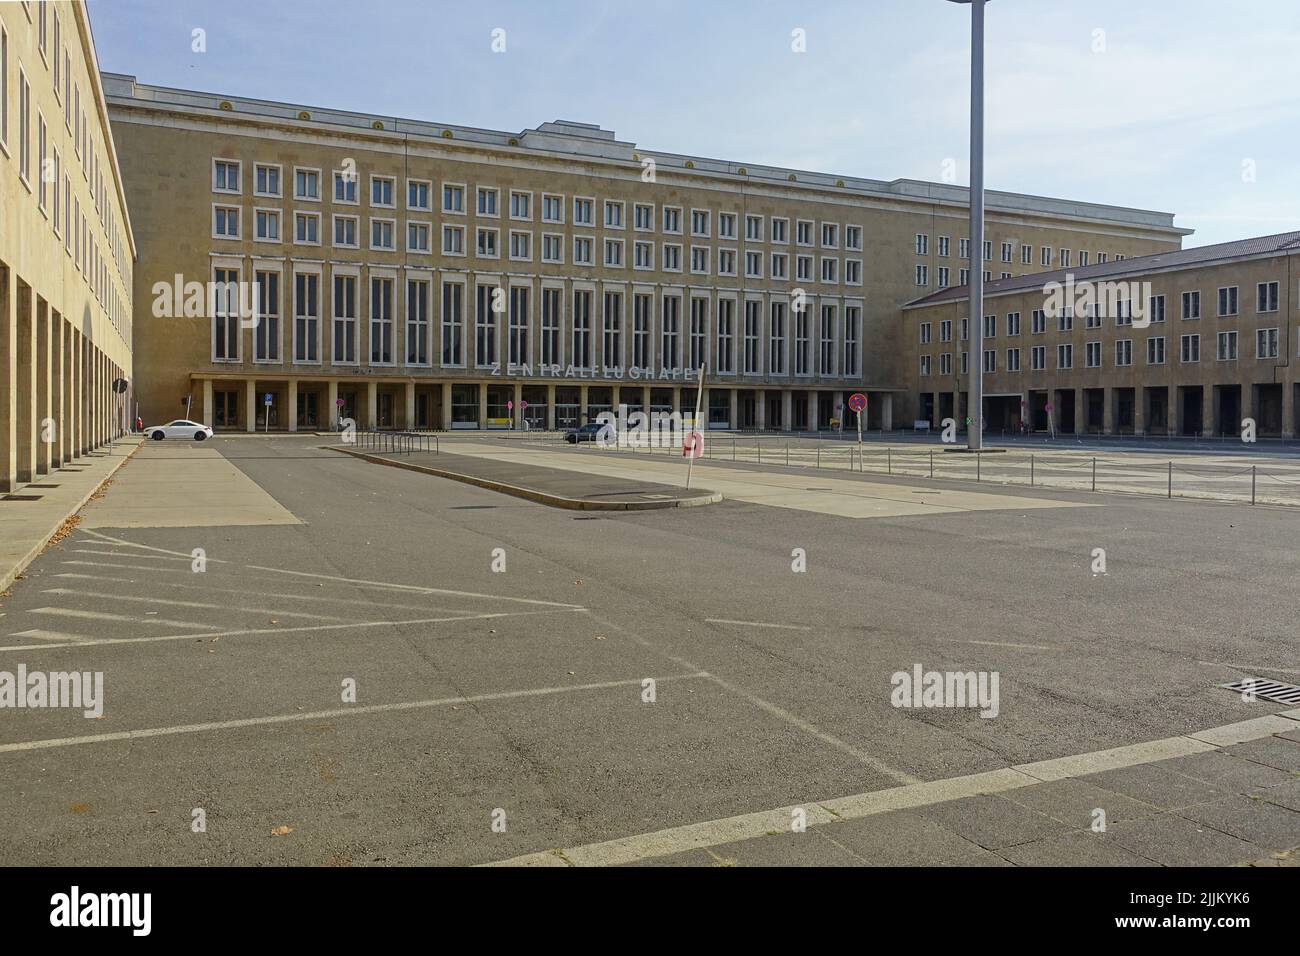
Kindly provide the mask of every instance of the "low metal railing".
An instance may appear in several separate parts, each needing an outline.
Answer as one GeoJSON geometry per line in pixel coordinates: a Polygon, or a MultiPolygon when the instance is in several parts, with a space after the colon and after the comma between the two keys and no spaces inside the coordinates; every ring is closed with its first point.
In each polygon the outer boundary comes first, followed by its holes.
{"type": "Polygon", "coordinates": [[[357,429],[355,433],[355,444],[367,450],[388,454],[409,454],[417,452],[440,454],[440,445],[438,436],[424,433],[386,430],[380,429],[357,429]]]}

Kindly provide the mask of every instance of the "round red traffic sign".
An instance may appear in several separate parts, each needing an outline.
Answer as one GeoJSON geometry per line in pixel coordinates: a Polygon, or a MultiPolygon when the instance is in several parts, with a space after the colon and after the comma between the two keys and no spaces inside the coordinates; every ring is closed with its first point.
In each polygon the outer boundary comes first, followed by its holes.
{"type": "Polygon", "coordinates": [[[525,400],[521,400],[520,404],[521,410],[525,410],[529,407],[529,403],[525,400]]]}
{"type": "Polygon", "coordinates": [[[860,413],[867,407],[867,397],[861,393],[854,393],[848,400],[849,408],[855,412],[860,413]]]}

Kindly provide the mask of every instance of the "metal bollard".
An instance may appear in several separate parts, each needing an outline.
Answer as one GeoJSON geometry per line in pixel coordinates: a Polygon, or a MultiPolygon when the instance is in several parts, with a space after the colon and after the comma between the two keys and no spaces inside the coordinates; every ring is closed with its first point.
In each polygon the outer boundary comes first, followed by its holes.
{"type": "Polygon", "coordinates": [[[1168,464],[1168,485],[1167,498],[1172,499],[1172,460],[1168,464]]]}
{"type": "Polygon", "coordinates": [[[892,476],[892,449],[887,447],[887,473],[892,476]]]}
{"type": "Polygon", "coordinates": [[[1034,473],[1035,469],[1035,458],[1033,454],[1031,455],[1030,483],[1032,488],[1035,482],[1035,477],[1034,473]]]}
{"type": "Polygon", "coordinates": [[[929,476],[932,480],[934,477],[934,453],[932,448],[929,453],[930,459],[930,474],[929,476]]]}
{"type": "Polygon", "coordinates": [[[1257,466],[1252,465],[1251,474],[1252,477],[1251,482],[1251,503],[1253,506],[1256,502],[1256,470],[1257,466]]]}
{"type": "Polygon", "coordinates": [[[1092,459],[1092,487],[1091,489],[1094,493],[1096,490],[1096,460],[1095,455],[1092,459]]]}

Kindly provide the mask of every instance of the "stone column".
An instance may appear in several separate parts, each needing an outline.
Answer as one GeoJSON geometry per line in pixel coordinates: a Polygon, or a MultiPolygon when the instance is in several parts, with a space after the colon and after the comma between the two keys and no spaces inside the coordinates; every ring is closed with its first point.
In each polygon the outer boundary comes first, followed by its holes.
{"type": "Polygon", "coordinates": [[[55,410],[53,343],[52,317],[47,303],[40,302],[37,309],[36,346],[37,357],[36,380],[36,415],[37,425],[36,470],[38,474],[47,475],[51,472],[58,427],[55,410]]]}
{"type": "Polygon", "coordinates": [[[792,431],[792,390],[788,389],[781,389],[781,430],[787,432],[792,431]]]}
{"type": "Polygon", "coordinates": [[[214,387],[212,379],[205,379],[201,382],[202,394],[202,418],[201,423],[212,427],[214,419],[214,387]]]}
{"type": "Polygon", "coordinates": [[[1215,420],[1216,404],[1215,397],[1215,386],[1206,384],[1203,388],[1202,403],[1202,434],[1212,436],[1218,433],[1217,424],[1215,420]]]}
{"type": "Polygon", "coordinates": [[[377,382],[371,380],[366,382],[366,409],[364,423],[364,427],[372,429],[378,426],[377,415],[377,382]]]}
{"type": "Polygon", "coordinates": [[[1146,419],[1146,409],[1147,395],[1145,386],[1139,385],[1134,388],[1134,436],[1141,436],[1145,433],[1146,419]]]}
{"type": "Polygon", "coordinates": [[[894,397],[892,393],[885,393],[880,397],[881,405],[881,428],[887,432],[893,430],[893,401],[894,397]]]}
{"type": "Polygon", "coordinates": [[[1113,404],[1116,397],[1116,390],[1103,388],[1103,421],[1102,425],[1104,434],[1109,435],[1113,434],[1115,430],[1114,425],[1114,411],[1113,404]]]}
{"type": "Polygon", "coordinates": [[[442,427],[445,430],[451,430],[452,424],[452,384],[449,380],[441,383],[441,405],[442,427]]]}
{"type": "Polygon", "coordinates": [[[522,382],[516,381],[513,386],[513,409],[511,415],[513,429],[522,429],[523,416],[522,401],[522,382]]]}
{"type": "Polygon", "coordinates": [[[546,396],[547,408],[546,427],[548,431],[554,431],[556,427],[556,386],[553,382],[546,385],[546,396]]]}
{"type": "Polygon", "coordinates": [[[17,451],[16,478],[19,483],[31,482],[36,477],[36,449],[38,436],[38,422],[36,412],[36,379],[37,339],[33,297],[29,287],[19,284],[16,290],[17,316],[17,353],[16,447],[17,451]]]}
{"type": "Polygon", "coordinates": [[[327,384],[327,420],[331,431],[338,431],[339,412],[338,399],[338,380],[331,379],[327,384]]]}
{"type": "Polygon", "coordinates": [[[404,392],[404,428],[409,431],[414,431],[416,427],[415,415],[416,407],[416,386],[413,380],[405,383],[404,392]]]}
{"type": "Polygon", "coordinates": [[[1295,410],[1295,395],[1296,387],[1295,383],[1285,380],[1282,384],[1282,421],[1281,426],[1283,438],[1293,439],[1296,433],[1295,410]]]}
{"type": "Polygon", "coordinates": [[[69,460],[69,448],[71,420],[69,406],[70,392],[69,385],[68,326],[66,320],[60,315],[54,313],[52,345],[55,355],[53,362],[56,380],[55,395],[55,417],[57,432],[57,438],[54,454],[54,467],[60,467],[69,460]]]}
{"type": "Polygon", "coordinates": [[[1077,436],[1086,433],[1087,424],[1086,407],[1086,391],[1082,388],[1074,388],[1075,404],[1075,410],[1074,431],[1077,436]]]}
{"type": "Polygon", "coordinates": [[[287,396],[286,403],[287,407],[286,411],[288,422],[288,430],[291,432],[297,432],[298,379],[294,378],[290,378],[287,384],[286,392],[287,396]]]}
{"type": "Polygon", "coordinates": [[[17,386],[18,368],[16,311],[13,290],[14,277],[12,271],[0,264],[0,492],[11,492],[16,489],[17,453],[17,386]]]}
{"type": "Polygon", "coordinates": [[[728,390],[729,398],[729,428],[734,429],[739,429],[738,408],[738,389],[730,388],[728,390]]]}
{"type": "Polygon", "coordinates": [[[815,432],[819,431],[818,424],[819,426],[818,392],[814,389],[809,389],[806,393],[808,397],[807,405],[808,409],[808,430],[815,432]]]}
{"type": "Polygon", "coordinates": [[[588,393],[589,387],[586,383],[579,386],[580,392],[580,408],[578,420],[579,425],[586,423],[588,412],[588,393]]]}
{"type": "Polygon", "coordinates": [[[481,429],[487,429],[488,409],[487,394],[488,384],[480,382],[478,386],[478,397],[479,403],[478,426],[481,429]]]}
{"type": "Polygon", "coordinates": [[[768,394],[765,390],[759,389],[755,391],[756,397],[756,426],[759,431],[766,431],[766,407],[768,394]]]}
{"type": "MultiPolygon", "coordinates": [[[[1259,429],[1257,397],[1257,389],[1253,383],[1246,381],[1240,385],[1241,400],[1240,407],[1240,419],[1252,418],[1255,422],[1257,434],[1259,429]]],[[[1240,437],[1241,431],[1241,420],[1225,424],[1240,437]]]]}
{"type": "Polygon", "coordinates": [[[670,410],[682,414],[683,410],[681,408],[681,386],[672,386],[672,409],[670,410]]]}
{"type": "Polygon", "coordinates": [[[256,381],[248,378],[245,383],[246,431],[251,433],[256,431],[256,420],[257,402],[256,381]]]}

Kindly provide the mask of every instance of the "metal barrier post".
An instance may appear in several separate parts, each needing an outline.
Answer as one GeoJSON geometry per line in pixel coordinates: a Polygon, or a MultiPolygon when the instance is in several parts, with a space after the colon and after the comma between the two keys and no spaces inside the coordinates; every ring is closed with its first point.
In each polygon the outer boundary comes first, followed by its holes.
{"type": "Polygon", "coordinates": [[[789,466],[789,443],[788,439],[785,448],[785,462],[786,466],[789,466]]]}
{"type": "Polygon", "coordinates": [[[756,438],[756,444],[757,460],[760,465],[761,463],[761,441],[756,438]]]}
{"type": "Polygon", "coordinates": [[[892,449],[887,447],[887,473],[892,476],[892,449]]]}
{"type": "Polygon", "coordinates": [[[977,460],[977,482],[981,481],[982,455],[979,451],[976,452],[977,460]]]}
{"type": "Polygon", "coordinates": [[[1031,465],[1030,482],[1032,488],[1035,480],[1034,476],[1035,459],[1033,454],[1031,452],[1031,465]]]}
{"type": "Polygon", "coordinates": [[[1091,489],[1094,493],[1096,490],[1096,460],[1095,455],[1092,459],[1092,487],[1091,489]]]}
{"type": "Polygon", "coordinates": [[[929,453],[930,459],[930,474],[929,476],[932,480],[934,477],[934,453],[932,448],[929,453]]]}
{"type": "Polygon", "coordinates": [[[819,443],[816,450],[817,453],[816,468],[820,469],[820,455],[821,449],[819,443]]]}
{"type": "Polygon", "coordinates": [[[1251,503],[1253,506],[1256,502],[1256,470],[1257,466],[1252,465],[1251,472],[1252,477],[1251,484],[1251,503]]]}
{"type": "Polygon", "coordinates": [[[1172,499],[1172,459],[1168,464],[1168,483],[1167,498],[1172,499]]]}

